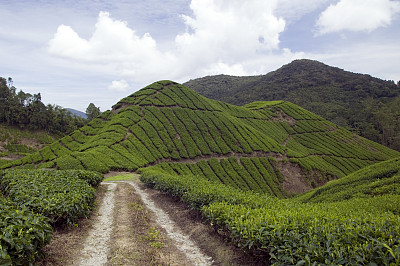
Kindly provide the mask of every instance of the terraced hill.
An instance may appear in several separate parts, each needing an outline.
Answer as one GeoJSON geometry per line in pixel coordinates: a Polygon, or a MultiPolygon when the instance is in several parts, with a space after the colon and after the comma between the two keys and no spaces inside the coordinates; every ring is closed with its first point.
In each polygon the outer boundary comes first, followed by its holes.
{"type": "Polygon", "coordinates": [[[152,84],[118,102],[113,108],[80,129],[33,154],[2,167],[78,169],[96,170],[104,173],[113,170],[135,171],[139,168],[152,167],[168,173],[189,174],[226,184],[246,190],[263,191],[283,198],[289,193],[299,193],[310,189],[374,163],[399,156],[400,153],[358,136],[294,104],[282,101],[268,102],[256,102],[240,107],[205,98],[186,87],[170,81],[161,81],[152,84]]]}
{"type": "Polygon", "coordinates": [[[362,136],[396,150],[400,151],[400,123],[396,122],[400,112],[400,83],[378,79],[369,75],[353,73],[336,67],[329,66],[317,61],[304,59],[294,61],[276,70],[264,75],[238,77],[225,75],[209,76],[189,81],[183,84],[206,97],[236,105],[243,105],[258,100],[268,101],[283,100],[294,103],[338,125],[348,128],[362,136]]]}
{"type": "Polygon", "coordinates": [[[355,198],[370,198],[380,196],[400,195],[400,157],[379,163],[366,167],[338,180],[331,181],[323,186],[303,194],[295,199],[302,202],[311,202],[315,203],[322,202],[334,202],[343,201],[355,198]]]}

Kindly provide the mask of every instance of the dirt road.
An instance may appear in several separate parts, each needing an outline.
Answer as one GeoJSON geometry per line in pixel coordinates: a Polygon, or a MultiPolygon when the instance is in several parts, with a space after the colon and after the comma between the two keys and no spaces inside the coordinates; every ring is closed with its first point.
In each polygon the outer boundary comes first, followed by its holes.
{"type": "Polygon", "coordinates": [[[174,265],[259,265],[254,259],[228,243],[208,226],[203,224],[198,213],[187,208],[184,203],[163,193],[148,188],[130,175],[130,179],[123,181],[110,181],[102,183],[98,193],[97,206],[91,218],[80,222],[76,228],[57,231],[51,244],[46,247],[46,259],[41,265],[174,265]]]}

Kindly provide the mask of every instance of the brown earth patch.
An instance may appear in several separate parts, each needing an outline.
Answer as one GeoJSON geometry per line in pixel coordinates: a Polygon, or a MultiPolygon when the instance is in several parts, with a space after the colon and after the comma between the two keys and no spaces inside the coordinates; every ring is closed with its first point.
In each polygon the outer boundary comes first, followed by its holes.
{"type": "Polygon", "coordinates": [[[288,195],[298,194],[306,192],[317,187],[323,186],[325,184],[329,181],[338,178],[336,177],[316,170],[308,171],[302,169],[299,165],[289,162],[288,157],[286,161],[278,161],[278,167],[282,175],[285,179],[282,184],[284,190],[290,194],[288,195]]]}
{"type": "Polygon", "coordinates": [[[38,150],[42,148],[48,144],[43,144],[38,141],[38,140],[30,138],[22,138],[17,142],[20,144],[25,145],[31,148],[38,150]]]}
{"type": "Polygon", "coordinates": [[[312,189],[310,185],[305,182],[304,174],[303,172],[298,165],[293,164],[287,161],[285,162],[281,161],[279,162],[278,163],[278,167],[281,173],[285,179],[282,184],[284,190],[290,194],[297,194],[305,192],[312,189]]]}
{"type": "Polygon", "coordinates": [[[284,111],[279,110],[274,113],[278,115],[277,116],[272,118],[273,121],[280,121],[285,122],[291,126],[295,125],[297,120],[292,117],[283,112],[284,111]]]}
{"type": "Polygon", "coordinates": [[[0,158],[2,160],[12,161],[20,159],[24,157],[25,157],[25,155],[15,154],[8,154],[8,155],[1,157],[0,158]]]}

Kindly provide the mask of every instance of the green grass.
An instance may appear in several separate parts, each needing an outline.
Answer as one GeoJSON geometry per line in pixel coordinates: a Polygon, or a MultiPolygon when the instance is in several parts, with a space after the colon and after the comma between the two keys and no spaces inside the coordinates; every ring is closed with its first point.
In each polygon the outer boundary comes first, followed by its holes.
{"type": "Polygon", "coordinates": [[[351,199],[356,197],[363,198],[370,198],[389,194],[396,195],[400,195],[400,157],[394,159],[371,165],[366,167],[340,179],[331,181],[325,185],[303,194],[297,197],[296,200],[303,202],[333,202],[351,199]]]}
{"type": "MultiPolygon", "coordinates": [[[[38,151],[38,147],[42,147],[44,145],[53,143],[56,139],[56,136],[50,135],[44,131],[40,131],[26,130],[11,126],[0,124],[0,147],[2,151],[0,154],[0,161],[4,156],[15,155],[21,155],[26,156],[34,153],[38,151]]],[[[35,159],[35,163],[41,161],[41,156],[36,155],[35,159]]],[[[7,163],[0,163],[0,168],[7,163]]]]}
{"type": "Polygon", "coordinates": [[[109,177],[104,179],[103,182],[114,181],[119,181],[134,180],[139,178],[139,175],[135,174],[120,174],[115,176],[109,177]]]}

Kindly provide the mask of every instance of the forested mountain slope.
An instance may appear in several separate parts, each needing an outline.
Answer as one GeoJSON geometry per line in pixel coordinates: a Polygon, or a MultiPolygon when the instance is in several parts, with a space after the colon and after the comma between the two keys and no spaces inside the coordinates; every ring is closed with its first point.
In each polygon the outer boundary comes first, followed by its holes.
{"type": "Polygon", "coordinates": [[[255,101],[264,101],[283,100],[292,102],[341,126],[347,127],[356,133],[394,149],[400,150],[400,122],[397,118],[400,114],[400,86],[392,81],[386,81],[366,75],[353,73],[312,60],[297,60],[265,75],[242,77],[229,76],[225,75],[212,76],[196,79],[183,84],[206,97],[237,105],[243,105],[255,101]]]}
{"type": "Polygon", "coordinates": [[[289,193],[299,193],[321,185],[332,179],[342,177],[363,167],[398,156],[400,153],[356,135],[300,107],[286,101],[264,102],[256,102],[240,107],[205,98],[186,87],[170,81],[161,81],[152,84],[118,102],[111,111],[105,112],[85,126],[33,154],[2,167],[77,169],[97,170],[104,173],[113,170],[135,171],[139,168],[153,167],[168,173],[190,174],[243,189],[270,193],[279,197],[284,197],[289,193]]]}

